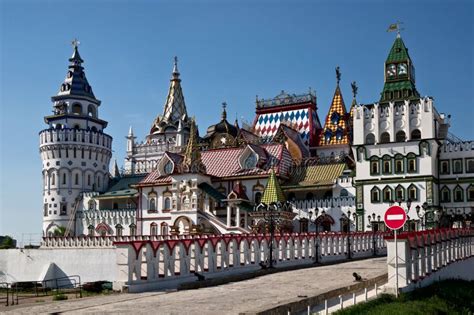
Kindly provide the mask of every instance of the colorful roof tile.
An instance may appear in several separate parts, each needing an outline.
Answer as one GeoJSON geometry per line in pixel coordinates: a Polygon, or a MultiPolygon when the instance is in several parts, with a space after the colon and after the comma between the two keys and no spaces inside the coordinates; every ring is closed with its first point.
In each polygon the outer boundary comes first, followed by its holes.
{"type": "Polygon", "coordinates": [[[271,169],[269,177],[264,193],[262,197],[261,202],[268,205],[273,203],[286,201],[286,199],[284,194],[281,188],[277,178],[273,169],[271,169]]]}
{"type": "Polygon", "coordinates": [[[296,168],[295,167],[290,175],[292,180],[289,186],[324,186],[333,185],[337,178],[341,176],[346,166],[346,163],[334,163],[332,164],[325,164],[309,166],[303,166],[296,168]]]}
{"type": "Polygon", "coordinates": [[[323,146],[339,144],[350,144],[350,126],[348,123],[348,117],[345,106],[343,98],[338,84],[335,91],[331,105],[327,114],[325,124],[320,141],[319,145],[323,146]]]}

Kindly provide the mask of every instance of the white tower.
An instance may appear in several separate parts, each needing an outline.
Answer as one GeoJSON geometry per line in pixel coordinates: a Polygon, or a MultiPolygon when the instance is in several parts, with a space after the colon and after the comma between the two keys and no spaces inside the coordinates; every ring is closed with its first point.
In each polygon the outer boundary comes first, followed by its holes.
{"type": "Polygon", "coordinates": [[[112,137],[102,131],[107,125],[106,121],[99,119],[98,110],[101,102],[95,98],[92,89],[87,80],[82,65],[83,61],[78,52],[78,41],[74,39],[73,44],[74,49],[66,77],[57,95],[52,97],[53,107],[53,114],[44,118],[49,127],[40,132],[40,151],[43,167],[43,236],[51,235],[59,227],[65,227],[67,234],[75,235],[75,213],[82,204],[82,192],[88,192],[93,191],[102,192],[107,189],[109,177],[109,163],[111,156],[112,137]]]}

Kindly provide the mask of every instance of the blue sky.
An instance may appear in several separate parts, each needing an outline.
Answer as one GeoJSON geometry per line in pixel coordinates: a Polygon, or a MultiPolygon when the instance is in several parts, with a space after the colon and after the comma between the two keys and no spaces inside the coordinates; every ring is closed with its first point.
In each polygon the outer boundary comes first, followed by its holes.
{"type": "Polygon", "coordinates": [[[277,95],[282,89],[292,93],[304,93],[311,87],[317,92],[320,120],[325,118],[335,87],[335,67],[340,65],[342,73],[341,87],[347,106],[351,101],[350,81],[356,80],[359,87],[358,102],[365,103],[376,101],[383,86],[383,64],[396,34],[386,32],[388,25],[398,20],[405,22],[402,36],[416,67],[417,87],[421,94],[434,96],[438,111],[452,114],[452,132],[464,139],[474,139],[472,123],[473,111],[473,1],[184,1],[25,1],[1,0],[0,9],[0,234],[10,234],[21,239],[23,233],[40,233],[42,219],[41,162],[38,150],[38,132],[46,127],[42,118],[53,110],[50,97],[56,94],[65,75],[72,50],[70,41],[77,36],[87,76],[97,98],[101,99],[100,117],[110,122],[106,132],[113,136],[114,157],[122,164],[125,150],[125,136],[131,124],[139,140],[143,140],[155,116],[162,112],[171,73],[173,56],[177,55],[188,113],[196,116],[202,135],[209,124],[219,122],[222,102],[227,101],[229,121],[238,117],[253,121],[256,95],[267,98],[277,95]]]}

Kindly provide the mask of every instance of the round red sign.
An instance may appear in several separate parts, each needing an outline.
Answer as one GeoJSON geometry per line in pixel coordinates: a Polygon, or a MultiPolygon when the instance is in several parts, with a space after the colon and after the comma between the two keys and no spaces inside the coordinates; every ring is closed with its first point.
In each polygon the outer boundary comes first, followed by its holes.
{"type": "Polygon", "coordinates": [[[384,217],[384,221],[387,227],[393,230],[397,230],[401,228],[405,223],[407,219],[407,216],[405,211],[402,207],[398,206],[390,206],[386,211],[384,217]]]}

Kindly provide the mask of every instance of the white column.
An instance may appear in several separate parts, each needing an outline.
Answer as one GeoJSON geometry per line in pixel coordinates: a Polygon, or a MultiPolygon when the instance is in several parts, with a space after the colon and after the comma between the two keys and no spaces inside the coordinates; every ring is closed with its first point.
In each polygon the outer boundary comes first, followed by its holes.
{"type": "MultiPolygon", "coordinates": [[[[397,239],[398,247],[398,278],[399,288],[403,288],[410,285],[411,274],[410,270],[412,262],[411,259],[410,247],[407,239],[397,239]]],[[[388,277],[389,281],[387,287],[395,293],[396,287],[396,277],[395,260],[396,256],[395,251],[395,243],[394,239],[387,239],[387,255],[388,277]]]]}
{"type": "Polygon", "coordinates": [[[238,204],[236,207],[235,221],[235,225],[236,227],[240,226],[240,208],[238,204]]]}
{"type": "Polygon", "coordinates": [[[230,227],[231,225],[231,208],[228,204],[227,206],[227,227],[230,227]]]}

